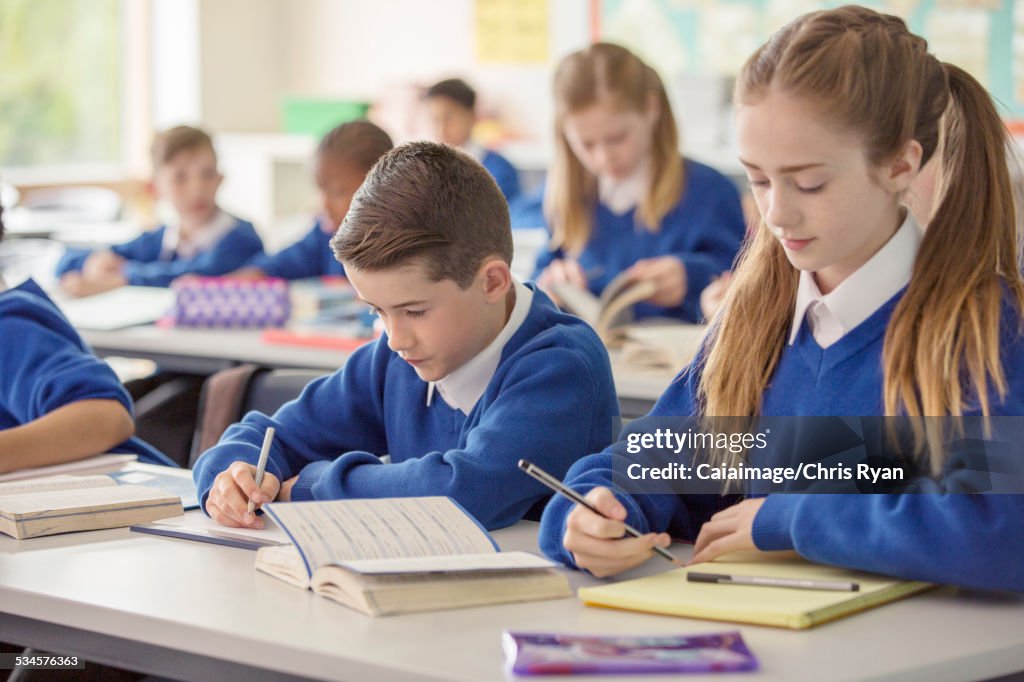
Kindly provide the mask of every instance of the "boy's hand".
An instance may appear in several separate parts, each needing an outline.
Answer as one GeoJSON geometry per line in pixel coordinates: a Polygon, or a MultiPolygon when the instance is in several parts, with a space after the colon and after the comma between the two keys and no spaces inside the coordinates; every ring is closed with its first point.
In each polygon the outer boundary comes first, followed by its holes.
{"type": "Polygon", "coordinates": [[[99,279],[113,273],[120,273],[124,263],[124,259],[111,251],[98,251],[89,255],[83,264],[82,275],[85,279],[99,279]]]}
{"type": "Polygon", "coordinates": [[[206,512],[217,522],[225,526],[263,529],[263,520],[254,513],[248,513],[248,504],[251,499],[258,507],[275,499],[281,486],[279,479],[268,471],[265,471],[261,486],[256,487],[255,478],[256,466],[237,460],[226,470],[217,476],[206,502],[206,512]]]}
{"type": "Polygon", "coordinates": [[[283,482],[277,495],[276,500],[279,501],[287,502],[291,501],[290,493],[293,487],[298,480],[298,476],[295,476],[283,482]]]}
{"type": "Polygon", "coordinates": [[[626,537],[623,523],[626,517],[626,510],[609,489],[598,486],[584,497],[608,518],[603,518],[581,505],[576,505],[567,520],[563,544],[572,554],[577,565],[600,577],[612,575],[628,570],[644,562],[652,556],[654,546],[669,547],[672,539],[665,533],[650,533],[638,538],[626,537]]]}
{"type": "Polygon", "coordinates": [[[629,269],[630,277],[633,281],[653,281],[657,289],[648,301],[653,305],[669,308],[680,306],[687,292],[686,268],[682,261],[674,256],[663,256],[639,260],[629,269]]]}

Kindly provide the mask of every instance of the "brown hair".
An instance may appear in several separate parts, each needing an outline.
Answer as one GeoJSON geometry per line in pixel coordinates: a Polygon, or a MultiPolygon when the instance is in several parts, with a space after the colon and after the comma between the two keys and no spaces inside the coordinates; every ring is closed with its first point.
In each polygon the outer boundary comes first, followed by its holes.
{"type": "Polygon", "coordinates": [[[435,281],[451,279],[464,289],[471,284],[481,264],[488,258],[497,257],[510,264],[513,250],[508,205],[491,175],[476,161],[464,153],[442,144],[427,142],[411,142],[395,148],[383,156],[371,170],[353,198],[348,214],[331,242],[336,257],[347,266],[359,270],[380,270],[418,262],[425,266],[429,277],[435,281]]]}
{"type": "Polygon", "coordinates": [[[572,151],[564,134],[565,116],[604,101],[610,101],[622,110],[645,111],[653,94],[660,107],[660,117],[653,131],[651,181],[636,214],[645,228],[653,232],[659,230],[662,219],[679,201],[683,193],[684,167],[679,151],[679,136],[669,100],[661,79],[653,69],[624,47],[608,43],[596,43],[563,59],[554,76],[555,122],[555,153],[548,179],[544,210],[552,231],[552,246],[576,252],[585,246],[593,230],[593,213],[597,198],[597,180],[584,167],[572,151]]]}
{"type": "Polygon", "coordinates": [[[463,79],[453,78],[440,81],[429,87],[425,92],[423,96],[423,100],[429,100],[436,97],[444,97],[471,111],[475,110],[476,96],[476,92],[463,79]]]}
{"type": "Polygon", "coordinates": [[[151,149],[151,156],[154,171],[164,166],[180,153],[187,150],[202,149],[207,149],[216,156],[212,138],[203,130],[189,126],[177,126],[158,133],[155,137],[151,149]]]}
{"type": "MultiPolygon", "coordinates": [[[[894,158],[910,139],[918,141],[923,149],[922,166],[933,155],[944,137],[941,199],[925,232],[907,290],[894,310],[885,335],[882,361],[884,410],[887,415],[960,417],[968,409],[991,415],[990,389],[1005,397],[1007,386],[1000,356],[1000,314],[1007,294],[1018,311],[1024,309],[1024,285],[1019,267],[1019,248],[1014,203],[1006,156],[1008,136],[986,91],[967,73],[928,54],[926,40],[910,33],[901,19],[854,5],[805,15],[779,31],[748,60],[736,85],[737,106],[755,102],[773,90],[814,102],[821,114],[861,135],[868,159],[877,165],[894,158]]],[[[712,327],[699,392],[705,416],[750,417],[759,414],[762,396],[787,341],[799,275],[762,221],[742,253],[733,284],[712,327]]],[[[931,448],[932,470],[941,466],[942,450],[931,448]]]]}
{"type": "Polygon", "coordinates": [[[384,130],[367,120],[357,120],[344,123],[334,128],[324,135],[317,148],[317,155],[330,155],[354,164],[358,169],[366,172],[387,152],[393,147],[392,139],[384,130]]]}

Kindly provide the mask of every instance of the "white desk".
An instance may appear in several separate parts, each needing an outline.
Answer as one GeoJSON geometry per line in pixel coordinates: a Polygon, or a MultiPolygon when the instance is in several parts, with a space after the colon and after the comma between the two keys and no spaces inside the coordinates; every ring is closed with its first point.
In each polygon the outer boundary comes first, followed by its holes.
{"type": "MultiPolygon", "coordinates": [[[[151,326],[142,326],[110,331],[80,330],[81,336],[99,356],[122,356],[152,359],[168,370],[207,374],[241,363],[253,363],[275,368],[286,367],[320,369],[328,373],[342,366],[347,356],[345,352],[308,347],[266,343],[261,340],[259,331],[240,331],[176,329],[164,329],[151,326]]],[[[629,416],[638,416],[658,398],[674,377],[674,372],[644,370],[613,364],[614,378],[621,402],[634,401],[637,408],[629,416]]]]}
{"type": "MultiPolygon", "coordinates": [[[[960,592],[946,588],[802,632],[583,607],[575,598],[372,619],[253,570],[251,552],[206,544],[136,535],[122,529],[21,541],[0,537],[0,640],[182,679],[281,679],[281,673],[324,679],[349,680],[448,680],[474,682],[505,680],[500,639],[502,629],[595,633],[685,633],[718,632],[738,628],[763,665],[761,673],[692,677],[686,679],[763,681],[813,679],[957,680],[986,678],[1024,670],[1024,596],[960,592]]],[[[495,534],[502,548],[535,550],[536,523],[524,522],[495,534]]],[[[574,587],[598,582],[589,575],[572,572],[574,587]]],[[[665,568],[655,558],[631,576],[665,568]]],[[[673,548],[682,557],[690,552],[686,545],[673,548]]],[[[653,681],[679,677],[644,676],[653,681]]]]}

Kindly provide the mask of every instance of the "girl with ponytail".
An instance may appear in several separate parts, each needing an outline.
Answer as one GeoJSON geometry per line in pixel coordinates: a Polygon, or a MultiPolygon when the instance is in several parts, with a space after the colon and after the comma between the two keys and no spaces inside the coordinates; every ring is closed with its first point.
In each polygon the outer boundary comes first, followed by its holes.
{"type": "MultiPolygon", "coordinates": [[[[741,501],[718,495],[627,494],[611,480],[628,451],[620,443],[576,463],[566,480],[614,521],[602,521],[586,510],[554,499],[543,514],[542,545],[550,555],[602,575],[620,572],[648,559],[653,545],[668,546],[670,533],[696,540],[693,561],[707,561],[734,550],[793,550],[813,561],[908,578],[986,588],[1024,590],[1024,494],[908,494],[906,490],[950,493],[949,447],[969,418],[988,426],[996,418],[1024,416],[1024,284],[1015,204],[1007,160],[1008,136],[986,91],[966,71],[938,61],[900,19],[854,5],[805,15],[779,31],[747,61],[736,86],[738,146],[761,216],[697,359],[664,394],[652,414],[752,422],[762,417],[900,417],[916,425],[911,451],[921,475],[899,494],[770,494],[741,501]],[[939,154],[941,159],[939,183],[924,232],[902,201],[921,168],[939,154]],[[622,520],[648,532],[643,538],[621,540],[622,520]]],[[[731,455],[718,461],[735,465],[748,455],[731,455]]],[[[821,453],[799,451],[800,461],[813,461],[821,453]]],[[[641,420],[630,425],[630,432],[645,429],[641,420]]]]}

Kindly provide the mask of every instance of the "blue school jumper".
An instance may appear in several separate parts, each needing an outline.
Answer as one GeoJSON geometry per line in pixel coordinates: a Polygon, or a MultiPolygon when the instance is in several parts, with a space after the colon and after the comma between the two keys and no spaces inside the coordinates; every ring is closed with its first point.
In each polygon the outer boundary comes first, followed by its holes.
{"type": "Polygon", "coordinates": [[[486,150],[481,160],[481,164],[488,170],[495,180],[507,201],[512,201],[520,194],[520,183],[518,173],[514,166],[504,157],[496,152],[490,150],[486,150]]]}
{"type": "MultiPolygon", "coordinates": [[[[236,218],[234,227],[210,249],[188,258],[162,253],[166,225],[144,233],[132,241],[112,247],[111,251],[126,260],[123,272],[128,284],[133,285],[166,287],[175,279],[186,274],[213,276],[226,274],[241,267],[256,255],[262,253],[263,245],[253,226],[250,222],[236,218]]],[[[56,273],[58,277],[68,272],[81,270],[92,251],[84,249],[69,249],[58,264],[56,273]]]]}
{"type": "MultiPolygon", "coordinates": [[[[590,291],[597,296],[614,277],[642,259],[671,255],[680,259],[686,268],[687,290],[681,305],[673,308],[664,308],[645,303],[637,304],[634,309],[637,319],[664,315],[693,323],[702,320],[699,302],[700,293],[715,276],[731,268],[745,233],[745,226],[738,190],[730,180],[710,167],[688,159],[684,162],[685,186],[680,202],[667,213],[657,231],[653,233],[639,225],[635,207],[622,214],[617,214],[599,201],[595,209],[593,231],[589,240],[577,258],[587,276],[590,291]]],[[[535,280],[552,260],[566,257],[561,248],[540,251],[533,276],[535,280]]]]}
{"type": "Polygon", "coordinates": [[[247,265],[259,268],[269,276],[291,280],[323,276],[345,276],[344,266],[336,259],[330,244],[333,234],[321,230],[319,219],[303,238],[273,255],[259,255],[247,265]]]}
{"type": "MultiPolygon", "coordinates": [[[[940,484],[945,491],[956,489],[956,476],[964,472],[955,472],[938,483],[925,478],[912,482],[910,488],[929,494],[769,494],[755,519],[752,534],[755,545],[762,550],[794,550],[811,561],[913,579],[991,589],[1024,589],[1024,494],[938,494],[940,484]]],[[[872,416],[884,414],[882,391],[882,350],[885,330],[902,291],[830,347],[822,349],[814,339],[806,318],[793,345],[786,347],[763,397],[762,415],[872,416]]],[[[667,531],[674,536],[692,541],[707,518],[736,500],[708,494],[683,495],[671,494],[625,495],[615,489],[628,512],[628,522],[642,532],[667,531]]],[[[574,465],[566,478],[568,485],[583,494],[600,485],[611,487],[613,458],[627,457],[625,447],[629,432],[651,432],[659,416],[693,415],[700,368],[695,362],[667,389],[648,417],[633,422],[615,445],[574,465]]],[[[991,396],[994,416],[1024,416],[1024,343],[1018,314],[1007,304],[1002,315],[1002,361],[1009,389],[1004,400],[991,396]]],[[[544,511],[540,534],[541,549],[551,557],[571,565],[572,557],[562,545],[566,519],[573,506],[556,496],[544,511]]],[[[817,457],[819,453],[806,450],[795,458],[806,461],[817,457]]]]}
{"type": "MultiPolygon", "coordinates": [[[[92,354],[75,330],[39,286],[30,280],[17,287],[0,293],[0,430],[16,427],[33,421],[61,407],[78,401],[95,399],[116,400],[131,412],[133,402],[110,367],[92,354]]],[[[142,462],[172,466],[178,466],[146,443],[134,437],[114,447],[110,451],[136,454],[142,462]]]]}
{"type": "Polygon", "coordinates": [[[550,491],[518,470],[516,461],[525,457],[559,477],[581,456],[612,441],[618,409],[607,352],[595,333],[579,319],[560,312],[546,295],[536,290],[527,317],[503,348],[498,366],[484,393],[467,416],[435,395],[428,406],[428,386],[403,359],[389,349],[386,336],[354,352],[343,368],[308,385],[299,398],[283,406],[272,418],[254,411],[228,429],[216,447],[206,452],[195,465],[194,476],[204,510],[215,477],[237,460],[256,463],[267,426],[277,428],[266,470],[283,481],[299,475],[290,497],[294,500],[396,497],[444,495],[453,498],[490,530],[513,524],[549,495],[550,491]],[[382,464],[379,455],[390,454],[391,464],[382,464]]]}

